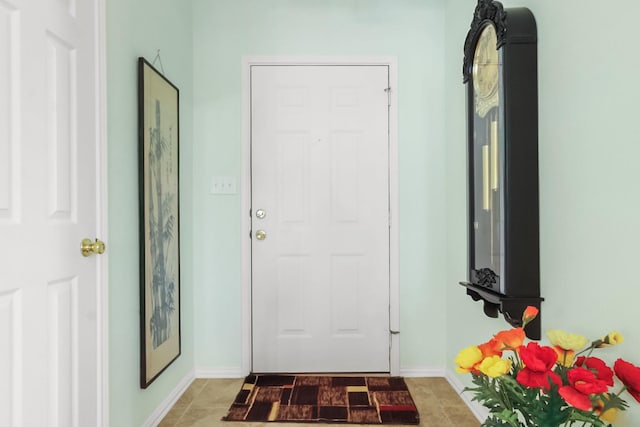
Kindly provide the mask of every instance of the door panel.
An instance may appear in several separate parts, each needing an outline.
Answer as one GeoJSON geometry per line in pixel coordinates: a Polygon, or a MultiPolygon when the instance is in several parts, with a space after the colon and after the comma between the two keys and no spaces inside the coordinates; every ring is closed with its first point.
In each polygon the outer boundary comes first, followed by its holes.
{"type": "Polygon", "coordinates": [[[15,164],[15,159],[19,154],[18,136],[19,126],[18,94],[17,92],[19,79],[18,46],[19,17],[16,7],[0,1],[0,93],[4,94],[0,98],[0,223],[16,220],[17,212],[16,199],[17,195],[16,190],[19,170],[15,164]]]}
{"type": "Polygon", "coordinates": [[[0,257],[3,261],[0,272],[0,425],[10,427],[29,426],[72,427],[100,425],[98,410],[99,389],[98,344],[98,261],[95,257],[83,258],[80,252],[80,242],[84,237],[97,238],[98,169],[98,137],[97,0],[34,0],[30,1],[0,0],[0,257]]]}
{"type": "Polygon", "coordinates": [[[389,217],[388,104],[385,90],[388,86],[388,66],[253,66],[251,71],[252,119],[252,270],[253,370],[259,372],[322,372],[389,371],[389,217]],[[266,232],[266,239],[257,240],[258,229],[266,232]],[[260,209],[267,213],[262,219],[254,214],[260,209]]]}

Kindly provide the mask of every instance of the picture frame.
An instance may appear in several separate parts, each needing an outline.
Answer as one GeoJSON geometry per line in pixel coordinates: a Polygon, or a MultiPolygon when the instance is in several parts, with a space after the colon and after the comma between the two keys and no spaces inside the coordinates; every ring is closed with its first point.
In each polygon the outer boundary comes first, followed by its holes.
{"type": "Polygon", "coordinates": [[[140,386],[145,390],[181,353],[180,301],[179,164],[179,89],[143,58],[139,57],[138,64],[139,199],[140,207],[140,322],[141,365],[140,386]]]}

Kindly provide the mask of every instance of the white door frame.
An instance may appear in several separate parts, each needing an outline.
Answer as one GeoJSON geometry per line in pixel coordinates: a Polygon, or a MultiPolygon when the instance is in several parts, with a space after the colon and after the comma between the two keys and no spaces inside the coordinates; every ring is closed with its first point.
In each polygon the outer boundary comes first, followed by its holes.
{"type": "MultiPolygon", "coordinates": [[[[241,184],[241,232],[242,303],[242,358],[241,369],[244,376],[252,370],[251,281],[251,242],[250,238],[251,220],[249,213],[251,202],[251,66],[258,65],[380,65],[389,67],[389,81],[391,89],[389,93],[389,175],[390,231],[390,274],[389,279],[390,331],[399,331],[399,234],[398,193],[398,149],[397,126],[397,58],[392,56],[376,57],[362,57],[358,56],[338,57],[255,56],[244,56],[242,60],[242,157],[241,184]]],[[[400,362],[399,341],[399,334],[390,333],[390,375],[399,375],[400,362]]]]}
{"type": "Polygon", "coordinates": [[[107,33],[106,22],[106,0],[97,0],[96,7],[96,44],[95,48],[96,56],[97,74],[96,78],[97,86],[96,90],[97,98],[97,128],[96,137],[97,155],[96,166],[97,192],[95,201],[97,210],[97,236],[101,236],[106,241],[107,249],[104,254],[97,258],[97,271],[96,278],[98,289],[96,293],[97,297],[97,338],[98,342],[97,351],[98,388],[97,393],[97,421],[101,427],[106,427],[110,425],[109,415],[110,411],[109,396],[109,296],[108,268],[109,264],[108,235],[108,155],[107,132],[107,87],[106,46],[107,33]]]}

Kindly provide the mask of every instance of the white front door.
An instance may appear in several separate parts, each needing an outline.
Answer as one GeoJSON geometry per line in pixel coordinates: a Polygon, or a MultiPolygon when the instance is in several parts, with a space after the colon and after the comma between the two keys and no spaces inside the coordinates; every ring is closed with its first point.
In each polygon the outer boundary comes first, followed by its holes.
{"type": "Polygon", "coordinates": [[[10,427],[83,427],[100,425],[100,373],[98,350],[101,337],[98,329],[99,307],[98,257],[82,257],[80,247],[82,238],[99,238],[96,207],[100,198],[97,176],[100,163],[98,147],[99,97],[97,39],[98,15],[97,0],[0,0],[0,425],[10,427]]]}
{"type": "Polygon", "coordinates": [[[252,314],[253,372],[389,372],[389,187],[388,104],[389,66],[251,66],[252,314]]]}

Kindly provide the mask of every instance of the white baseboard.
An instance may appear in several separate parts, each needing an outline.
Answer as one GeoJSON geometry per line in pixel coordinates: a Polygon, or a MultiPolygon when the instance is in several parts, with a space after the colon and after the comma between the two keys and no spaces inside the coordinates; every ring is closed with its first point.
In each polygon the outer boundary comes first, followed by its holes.
{"type": "Polygon", "coordinates": [[[141,426],[144,427],[154,427],[159,424],[169,411],[195,379],[195,374],[194,370],[190,370],[187,374],[158,406],[141,426]]]}
{"type": "Polygon", "coordinates": [[[243,378],[248,374],[243,373],[241,367],[233,368],[217,368],[197,367],[195,370],[195,378],[243,378]]]}
{"type": "Polygon", "coordinates": [[[489,414],[488,410],[482,405],[477,402],[471,400],[471,394],[462,392],[465,387],[455,374],[449,370],[446,370],[444,377],[447,380],[454,390],[456,390],[462,399],[480,422],[484,422],[489,414]]]}
{"type": "Polygon", "coordinates": [[[445,369],[442,367],[430,367],[401,367],[399,371],[400,376],[405,377],[445,377],[445,369]]]}

